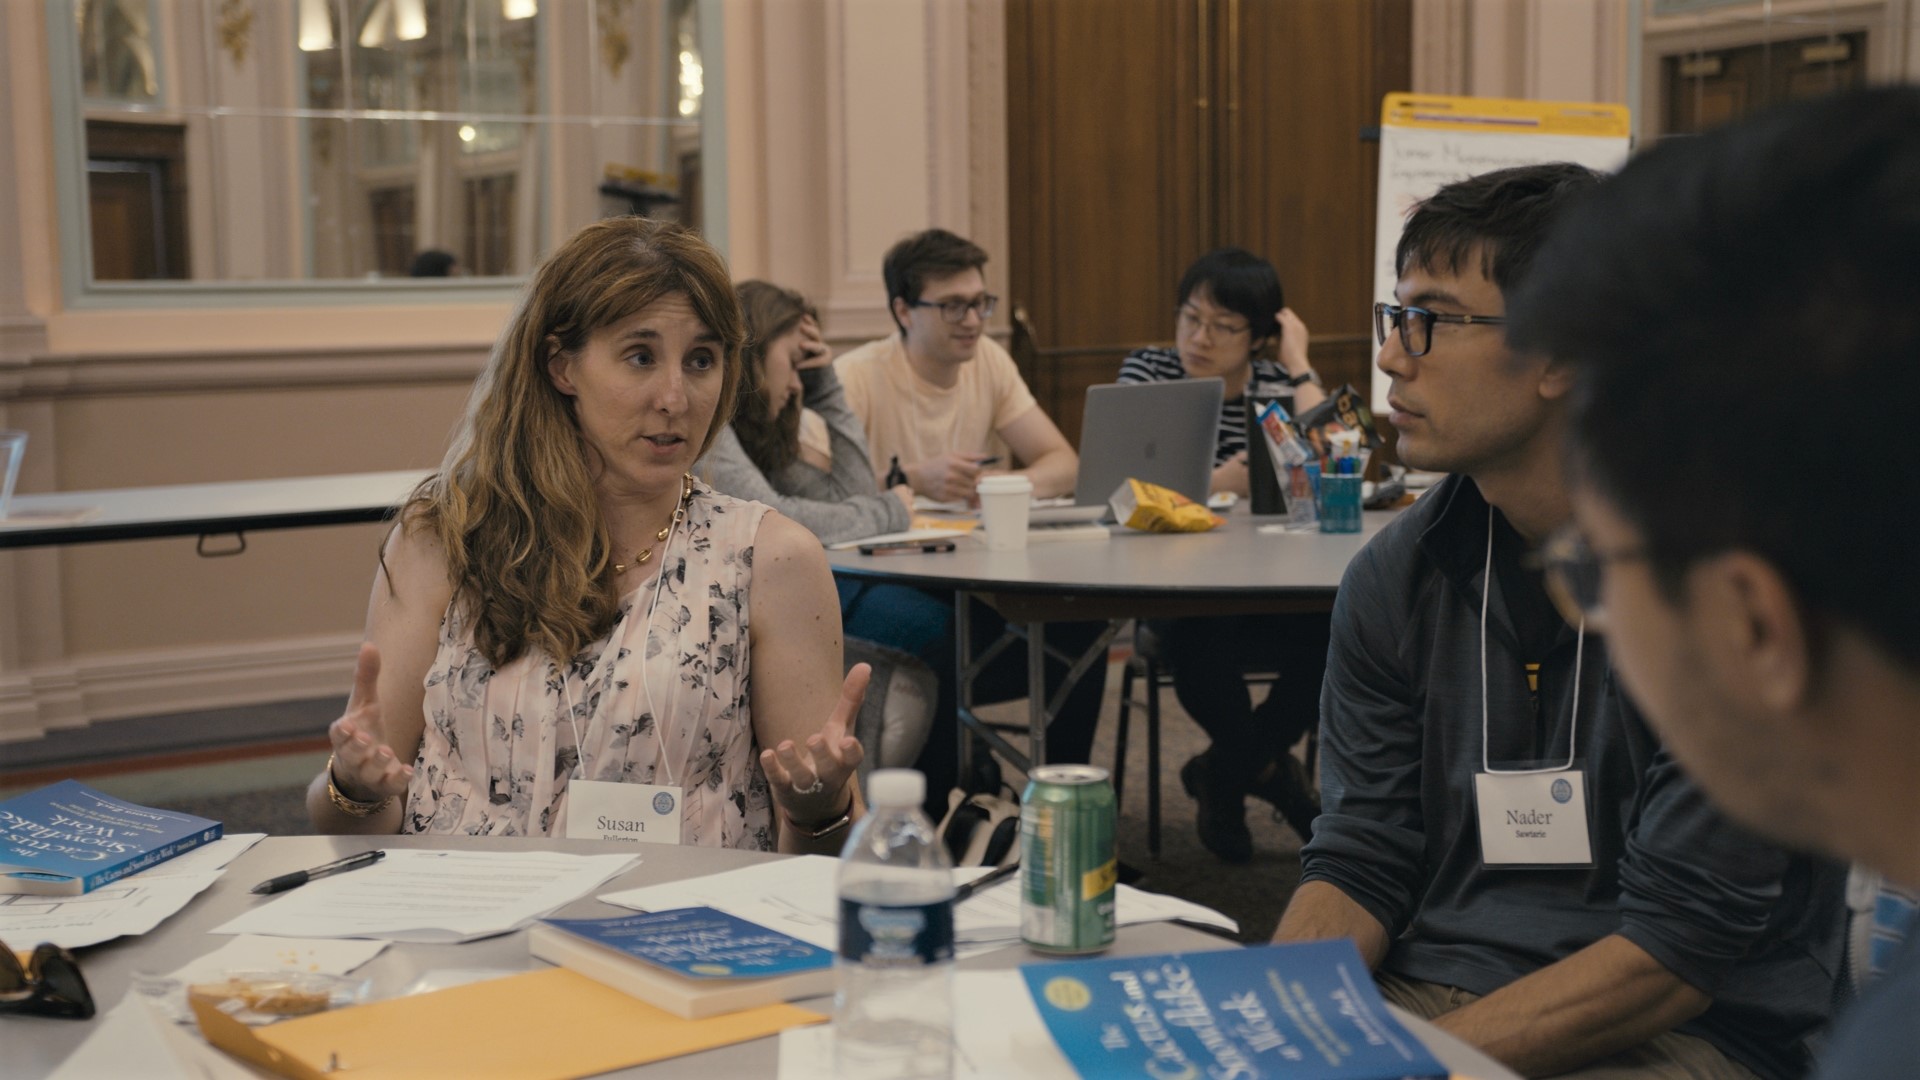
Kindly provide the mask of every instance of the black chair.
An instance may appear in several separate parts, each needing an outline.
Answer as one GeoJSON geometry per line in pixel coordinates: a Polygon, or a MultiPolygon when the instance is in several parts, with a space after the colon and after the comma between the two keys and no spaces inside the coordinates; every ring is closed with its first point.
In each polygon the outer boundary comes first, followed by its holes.
{"type": "MultiPolygon", "coordinates": [[[[1117,808],[1123,804],[1131,711],[1137,707],[1145,711],[1148,743],[1148,839],[1150,855],[1157,860],[1161,850],[1161,827],[1160,692],[1172,684],[1171,670],[1167,667],[1158,637],[1145,622],[1135,622],[1133,653],[1125,663],[1119,695],[1113,780],[1117,808]],[[1141,680],[1144,697],[1136,699],[1134,695],[1135,679],[1141,680]]],[[[1247,670],[1243,676],[1250,685],[1270,685],[1280,678],[1279,672],[1270,669],[1247,670]]],[[[1306,772],[1308,776],[1314,775],[1318,732],[1308,733],[1306,772]]],[[[1306,822],[1289,822],[1304,838],[1306,834],[1306,822]]]]}

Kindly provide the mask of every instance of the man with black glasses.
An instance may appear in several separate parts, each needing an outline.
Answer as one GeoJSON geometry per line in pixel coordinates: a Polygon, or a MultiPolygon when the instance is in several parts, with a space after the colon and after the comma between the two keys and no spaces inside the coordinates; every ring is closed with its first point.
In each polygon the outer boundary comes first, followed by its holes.
{"type": "Polygon", "coordinates": [[[999,298],[987,292],[982,270],[988,257],[982,248],[944,229],[931,229],[899,241],[885,255],[883,271],[891,314],[900,332],[860,346],[835,360],[850,405],[865,428],[876,474],[887,487],[900,481],[891,471],[897,468],[918,495],[936,500],[969,501],[983,472],[1009,470],[1017,459],[1039,499],[1072,493],[1077,477],[1078,455],[1032,395],[1008,352],[984,333],[999,298]]]}
{"type": "MultiPolygon", "coordinates": [[[[943,229],[930,229],[896,242],[882,263],[890,310],[899,331],[843,354],[834,363],[850,406],[865,428],[870,457],[883,486],[909,482],[920,499],[971,501],[980,476],[1014,467],[1031,479],[1035,498],[1073,493],[1079,457],[1036,401],[1008,352],[984,333],[998,299],[987,291],[982,270],[988,257],[978,245],[943,229]]],[[[840,579],[844,632],[898,648],[923,658],[941,677],[935,720],[943,725],[956,715],[957,683],[953,594],[888,583],[861,583],[840,579]]],[[[1048,762],[1087,762],[1101,707],[1107,666],[1097,663],[1073,688],[1047,732],[1048,762]]],[[[915,765],[928,775],[928,810],[937,817],[945,808],[949,790],[957,782],[956,737],[936,727],[915,765]]],[[[1007,649],[977,677],[973,687],[977,704],[1024,697],[1028,687],[1025,649],[1007,649]]],[[[1049,624],[1047,642],[1077,655],[1106,630],[1104,621],[1049,624]]],[[[1006,623],[998,615],[977,605],[969,626],[976,657],[998,638],[1006,623]]],[[[1066,665],[1050,659],[1046,676],[1050,695],[1065,675],[1066,665]]],[[[965,778],[969,788],[993,788],[991,775],[965,778]]]]}
{"type": "Polygon", "coordinates": [[[1376,308],[1380,370],[1393,381],[1389,401],[1400,456],[1414,468],[1453,473],[1372,541],[1353,562],[1338,593],[1322,708],[1322,814],[1303,856],[1303,882],[1282,919],[1276,939],[1355,938],[1388,997],[1530,1076],[1791,1078],[1807,1068],[1806,1040],[1826,1021],[1838,954],[1842,878],[1838,867],[1786,855],[1719,818],[1620,693],[1595,628],[1563,622],[1546,593],[1534,549],[1571,515],[1561,464],[1569,371],[1541,355],[1513,351],[1503,336],[1507,297],[1524,283],[1549,224],[1601,179],[1578,165],[1507,169],[1447,185],[1413,211],[1398,246],[1396,301],[1376,308]]]}
{"type": "MultiPolygon", "coordinates": [[[[1911,525],[1920,497],[1920,454],[1910,433],[1920,377],[1920,90],[1907,86],[1794,105],[1701,137],[1663,143],[1638,159],[1558,228],[1514,305],[1514,337],[1574,368],[1574,520],[1549,560],[1577,617],[1604,617],[1620,675],[1680,761],[1730,817],[1783,842],[1861,862],[1907,888],[1920,888],[1920,562],[1911,525]]],[[[1841,1018],[1821,1055],[1821,1076],[1833,1080],[1905,1080],[1920,1074],[1920,941],[1909,925],[1907,943],[1841,1018]]]]}

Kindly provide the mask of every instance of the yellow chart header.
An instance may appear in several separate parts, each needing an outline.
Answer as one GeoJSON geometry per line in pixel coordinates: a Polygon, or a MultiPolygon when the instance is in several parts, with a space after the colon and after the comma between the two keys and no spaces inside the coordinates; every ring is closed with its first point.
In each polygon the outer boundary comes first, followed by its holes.
{"type": "Polygon", "coordinates": [[[1382,125],[1392,127],[1477,132],[1503,132],[1625,138],[1630,136],[1630,112],[1627,106],[1601,103],[1554,102],[1514,99],[1399,93],[1386,95],[1382,109],[1382,125]]]}

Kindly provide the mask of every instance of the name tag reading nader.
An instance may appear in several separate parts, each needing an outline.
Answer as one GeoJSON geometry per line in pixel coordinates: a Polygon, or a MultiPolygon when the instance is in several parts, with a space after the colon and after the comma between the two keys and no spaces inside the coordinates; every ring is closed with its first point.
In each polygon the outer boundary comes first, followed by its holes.
{"type": "Polygon", "coordinates": [[[1583,771],[1575,769],[1526,774],[1478,773],[1474,778],[1484,864],[1490,865],[1525,866],[1593,866],[1583,771]]]}
{"type": "Polygon", "coordinates": [[[569,783],[566,838],[618,840],[646,843],[676,844],[680,843],[683,794],[680,788],[671,786],[579,780],[569,783]]]}

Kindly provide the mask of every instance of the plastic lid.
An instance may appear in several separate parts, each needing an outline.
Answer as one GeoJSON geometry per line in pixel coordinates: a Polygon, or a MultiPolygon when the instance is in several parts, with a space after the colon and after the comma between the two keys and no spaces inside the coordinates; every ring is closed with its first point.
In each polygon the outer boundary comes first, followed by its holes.
{"type": "Polygon", "coordinates": [[[996,474],[980,478],[975,489],[980,493],[1007,493],[1012,492],[1027,493],[1031,492],[1033,485],[1030,477],[1016,474],[996,474]]]}
{"type": "Polygon", "coordinates": [[[885,769],[872,771],[868,779],[868,802],[874,806],[917,806],[924,800],[926,789],[925,776],[919,771],[908,769],[885,769]]]}

